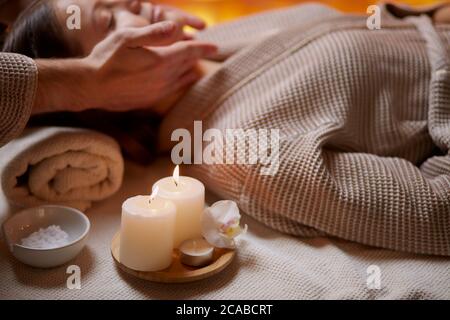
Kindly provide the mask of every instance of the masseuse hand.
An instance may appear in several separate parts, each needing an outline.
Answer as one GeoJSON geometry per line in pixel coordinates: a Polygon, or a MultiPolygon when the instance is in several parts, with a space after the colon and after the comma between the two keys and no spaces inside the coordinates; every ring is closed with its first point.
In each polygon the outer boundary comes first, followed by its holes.
{"type": "Polygon", "coordinates": [[[199,77],[195,67],[199,59],[206,58],[215,53],[216,47],[209,43],[194,41],[184,41],[174,43],[168,46],[160,47],[154,46],[170,44],[177,30],[176,25],[172,22],[163,22],[140,28],[134,28],[124,29],[112,34],[96,46],[88,57],[81,59],[55,60],[38,60],[39,80],[34,113],[68,110],[73,111],[80,111],[90,108],[99,108],[114,111],[123,111],[141,108],[146,108],[177,91],[195,82],[199,77]]]}
{"type": "Polygon", "coordinates": [[[167,5],[152,5],[151,19],[152,23],[160,22],[165,21],[171,21],[176,23],[178,28],[177,36],[178,40],[190,40],[194,37],[188,33],[184,31],[184,27],[188,26],[194,29],[203,30],[206,26],[205,21],[201,18],[174,7],[167,5]]]}

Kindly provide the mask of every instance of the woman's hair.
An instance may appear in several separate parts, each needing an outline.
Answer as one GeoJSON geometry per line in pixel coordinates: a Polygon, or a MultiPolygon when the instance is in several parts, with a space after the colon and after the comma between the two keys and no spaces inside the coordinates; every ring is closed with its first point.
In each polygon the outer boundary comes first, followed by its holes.
{"type": "MultiPolygon", "coordinates": [[[[151,162],[155,157],[157,148],[157,127],[160,121],[159,117],[151,113],[134,112],[118,113],[99,110],[89,110],[82,112],[63,112],[38,115],[31,118],[27,125],[32,127],[51,126],[63,126],[87,128],[103,132],[115,138],[119,143],[125,156],[134,161],[145,165],[151,162]],[[98,118],[104,120],[99,122],[98,118]]],[[[70,45],[65,38],[54,11],[51,0],[37,0],[22,13],[7,33],[3,51],[25,55],[31,58],[64,58],[75,57],[79,55],[78,50],[70,45]]]]}
{"type": "Polygon", "coordinates": [[[0,22],[0,47],[3,47],[4,41],[5,39],[7,26],[4,24],[0,22]]]}
{"type": "Polygon", "coordinates": [[[55,12],[50,0],[36,0],[19,16],[14,24],[8,30],[2,51],[6,52],[22,54],[34,59],[39,58],[66,58],[75,56],[76,54],[65,38],[61,27],[58,23],[55,12]]]}

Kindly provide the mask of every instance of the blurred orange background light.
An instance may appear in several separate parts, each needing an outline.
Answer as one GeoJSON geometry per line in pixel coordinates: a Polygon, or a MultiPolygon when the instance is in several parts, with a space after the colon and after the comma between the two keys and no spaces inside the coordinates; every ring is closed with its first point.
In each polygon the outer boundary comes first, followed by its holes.
{"type": "MultiPolygon", "coordinates": [[[[205,19],[210,25],[230,20],[239,17],[267,10],[285,7],[313,1],[297,0],[160,0],[155,2],[172,5],[198,15],[205,19]]],[[[360,0],[349,1],[345,0],[319,0],[318,2],[329,5],[346,12],[358,12],[365,13],[368,6],[374,4],[379,3],[378,1],[360,0]]],[[[412,5],[428,5],[443,1],[429,0],[406,0],[396,2],[412,5]]]]}

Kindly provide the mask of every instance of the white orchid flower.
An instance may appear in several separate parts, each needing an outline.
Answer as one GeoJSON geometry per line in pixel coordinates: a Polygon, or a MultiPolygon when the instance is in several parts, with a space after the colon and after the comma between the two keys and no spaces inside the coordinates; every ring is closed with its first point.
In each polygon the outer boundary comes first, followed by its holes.
{"type": "Polygon", "coordinates": [[[240,223],[241,216],[239,212],[239,208],[235,202],[228,200],[215,202],[212,206],[205,209],[202,220],[202,232],[205,239],[212,245],[219,248],[228,248],[232,249],[236,247],[235,238],[242,234],[246,233],[248,228],[246,224],[242,229],[240,223]]]}

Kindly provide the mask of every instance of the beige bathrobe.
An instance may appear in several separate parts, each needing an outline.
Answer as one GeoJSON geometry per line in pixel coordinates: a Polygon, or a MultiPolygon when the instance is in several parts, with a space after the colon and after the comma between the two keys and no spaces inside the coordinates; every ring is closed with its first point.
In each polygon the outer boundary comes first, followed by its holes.
{"type": "MultiPolygon", "coordinates": [[[[367,17],[351,17],[319,5],[306,5],[247,19],[208,30],[201,38],[224,44],[222,54],[235,53],[220,70],[198,83],[167,117],[161,129],[161,143],[167,145],[174,128],[192,128],[193,120],[203,120],[203,129],[280,129],[280,168],[274,176],[260,175],[261,165],[192,165],[189,172],[206,183],[207,187],[222,197],[237,201],[242,210],[271,227],[293,235],[308,236],[324,234],[379,247],[424,254],[450,255],[450,78],[449,59],[450,25],[433,26],[430,19],[426,16],[397,19],[383,11],[381,30],[370,31],[366,25],[367,17]]],[[[240,141],[245,152],[257,146],[240,141]]]]}

